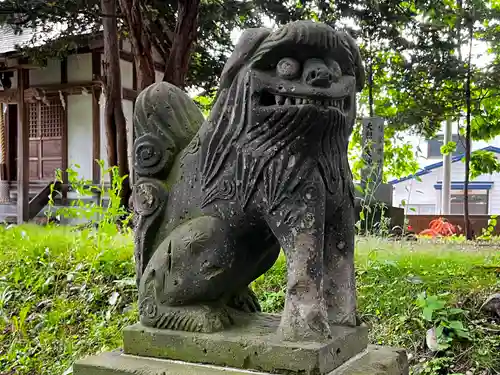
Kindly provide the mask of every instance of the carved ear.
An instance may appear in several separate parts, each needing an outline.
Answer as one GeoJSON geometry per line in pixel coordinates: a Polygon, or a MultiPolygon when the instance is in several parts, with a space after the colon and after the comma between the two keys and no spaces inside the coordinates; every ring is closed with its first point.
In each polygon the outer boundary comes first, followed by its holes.
{"type": "Polygon", "coordinates": [[[345,31],[343,32],[345,40],[348,44],[352,53],[355,72],[356,80],[356,87],[358,92],[362,91],[365,83],[365,72],[364,67],[361,56],[360,50],[356,42],[353,38],[348,32],[345,31]]]}
{"type": "Polygon", "coordinates": [[[271,30],[266,28],[253,28],[249,29],[246,29],[242,34],[232,54],[228,60],[222,72],[219,92],[230,86],[236,75],[243,66],[252,56],[255,51],[266,37],[270,34],[271,30]]]}

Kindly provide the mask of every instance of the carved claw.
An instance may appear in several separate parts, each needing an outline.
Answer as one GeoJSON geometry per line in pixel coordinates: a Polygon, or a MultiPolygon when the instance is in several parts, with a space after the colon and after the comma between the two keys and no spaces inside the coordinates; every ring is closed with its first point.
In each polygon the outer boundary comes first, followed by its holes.
{"type": "Polygon", "coordinates": [[[227,309],[223,307],[202,305],[196,306],[168,306],[164,305],[156,306],[151,299],[143,302],[140,307],[140,320],[143,325],[156,328],[195,332],[209,333],[221,331],[230,327],[234,322],[227,309]]]}
{"type": "Polygon", "coordinates": [[[237,310],[249,313],[261,312],[261,308],[257,297],[253,291],[247,286],[242,292],[238,293],[231,298],[228,302],[228,306],[237,310]]]}

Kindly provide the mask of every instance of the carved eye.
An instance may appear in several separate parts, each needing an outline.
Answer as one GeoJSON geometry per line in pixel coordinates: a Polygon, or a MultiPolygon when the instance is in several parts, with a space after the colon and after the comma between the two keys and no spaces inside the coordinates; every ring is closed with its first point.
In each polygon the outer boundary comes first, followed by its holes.
{"type": "Polygon", "coordinates": [[[282,78],[287,79],[293,79],[298,77],[300,72],[300,63],[296,60],[292,58],[282,58],[278,63],[276,67],[277,74],[282,78]]]}
{"type": "Polygon", "coordinates": [[[342,76],[342,71],[340,65],[335,60],[331,60],[329,61],[328,62],[329,68],[331,69],[333,76],[333,81],[337,83],[342,76]]]}

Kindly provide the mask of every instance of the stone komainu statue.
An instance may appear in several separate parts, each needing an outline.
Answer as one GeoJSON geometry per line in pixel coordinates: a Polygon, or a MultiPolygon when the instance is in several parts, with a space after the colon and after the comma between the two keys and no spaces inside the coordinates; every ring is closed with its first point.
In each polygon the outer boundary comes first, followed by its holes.
{"type": "Polygon", "coordinates": [[[214,107],[206,121],[191,99],[181,90],[167,83],[157,83],[144,90],[137,99],[134,116],[135,142],[134,147],[135,169],[138,179],[134,188],[134,208],[137,216],[135,253],[137,265],[140,317],[142,324],[159,328],[205,332],[221,330],[232,324],[234,314],[258,312],[261,307],[248,285],[272,266],[282,248],[286,256],[288,274],[286,300],[279,332],[285,340],[324,339],[329,337],[331,324],[356,325],[356,303],[354,265],[354,195],[352,177],[347,156],[348,140],[355,120],[356,92],[363,88],[364,73],[358,47],[350,36],[321,23],[299,21],[281,27],[276,31],[260,28],[245,31],[224,69],[214,107]]]}

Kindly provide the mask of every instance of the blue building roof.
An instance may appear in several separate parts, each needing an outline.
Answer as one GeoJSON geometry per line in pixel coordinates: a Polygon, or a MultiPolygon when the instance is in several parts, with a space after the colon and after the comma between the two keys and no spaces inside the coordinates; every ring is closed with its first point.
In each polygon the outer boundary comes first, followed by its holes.
{"type": "MultiPolygon", "coordinates": [[[[429,173],[433,170],[439,168],[443,166],[443,161],[431,164],[425,167],[421,170],[416,173],[399,179],[395,179],[388,182],[388,183],[393,185],[402,182],[406,181],[413,178],[417,176],[421,176],[425,175],[429,173]]],[[[479,150],[483,151],[488,151],[500,154],[500,148],[493,146],[488,146],[479,150]]],[[[465,157],[465,153],[452,157],[452,163],[459,161],[465,157]]]]}

